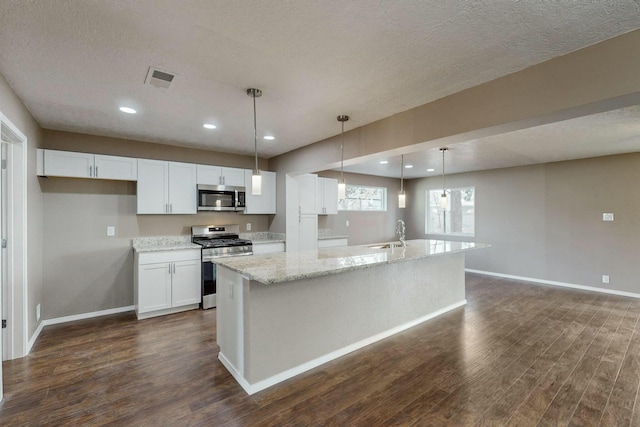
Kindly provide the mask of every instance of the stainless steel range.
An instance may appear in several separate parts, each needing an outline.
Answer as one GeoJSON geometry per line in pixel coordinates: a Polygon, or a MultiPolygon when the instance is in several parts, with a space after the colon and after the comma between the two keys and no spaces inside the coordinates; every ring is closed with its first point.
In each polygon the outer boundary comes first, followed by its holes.
{"type": "Polygon", "coordinates": [[[239,238],[239,225],[209,225],[207,226],[192,226],[192,242],[202,246],[202,300],[201,307],[205,309],[216,307],[216,266],[213,261],[215,258],[252,255],[252,241],[239,238]]]}

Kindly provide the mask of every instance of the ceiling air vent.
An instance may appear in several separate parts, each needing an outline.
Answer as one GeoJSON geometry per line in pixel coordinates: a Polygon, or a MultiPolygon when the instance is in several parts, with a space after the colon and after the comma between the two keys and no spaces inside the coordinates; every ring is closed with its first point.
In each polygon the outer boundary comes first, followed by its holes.
{"type": "Polygon", "coordinates": [[[151,85],[156,87],[168,89],[175,78],[175,74],[164,71],[153,67],[149,67],[149,71],[145,80],[145,84],[151,85]]]}

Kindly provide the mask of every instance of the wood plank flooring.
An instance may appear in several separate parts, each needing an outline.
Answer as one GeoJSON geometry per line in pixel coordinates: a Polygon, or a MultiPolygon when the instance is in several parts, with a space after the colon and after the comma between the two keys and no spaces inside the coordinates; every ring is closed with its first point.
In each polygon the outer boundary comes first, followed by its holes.
{"type": "Polygon", "coordinates": [[[215,310],[187,312],[138,322],[132,313],[46,327],[29,357],[3,363],[5,399],[0,405],[0,426],[118,425],[129,426],[425,426],[540,426],[557,425],[580,426],[617,426],[640,425],[638,390],[640,383],[640,300],[530,284],[469,274],[467,278],[468,305],[249,397],[217,360],[215,310]]]}

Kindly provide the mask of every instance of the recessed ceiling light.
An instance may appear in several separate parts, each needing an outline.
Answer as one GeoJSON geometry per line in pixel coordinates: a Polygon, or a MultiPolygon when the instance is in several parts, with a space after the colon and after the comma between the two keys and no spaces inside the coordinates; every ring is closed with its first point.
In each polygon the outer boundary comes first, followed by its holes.
{"type": "Polygon", "coordinates": [[[119,107],[119,110],[125,113],[130,114],[136,114],[137,111],[135,109],[128,107],[119,107]]]}
{"type": "Polygon", "coordinates": [[[430,168],[426,170],[428,171],[426,172],[433,172],[436,170],[432,168],[430,168]]]}
{"type": "Polygon", "coordinates": [[[273,140],[276,138],[273,136],[268,135],[263,137],[265,140],[273,140]]]}
{"type": "Polygon", "coordinates": [[[413,168],[413,165],[408,164],[404,166],[406,167],[404,168],[408,169],[413,168]]]}
{"type": "Polygon", "coordinates": [[[207,129],[216,129],[216,126],[214,125],[209,123],[205,123],[204,125],[203,123],[203,127],[207,129]]]}
{"type": "Polygon", "coordinates": [[[380,159],[379,164],[388,164],[388,160],[381,160],[380,159]]]}

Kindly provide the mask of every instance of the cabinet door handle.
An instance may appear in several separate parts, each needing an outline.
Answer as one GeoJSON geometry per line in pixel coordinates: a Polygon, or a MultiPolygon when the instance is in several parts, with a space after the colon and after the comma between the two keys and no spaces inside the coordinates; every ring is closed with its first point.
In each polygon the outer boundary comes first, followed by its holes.
{"type": "Polygon", "coordinates": [[[168,266],[169,270],[169,274],[173,273],[172,272],[172,265],[171,262],[168,266]]]}
{"type": "Polygon", "coordinates": [[[172,205],[170,202],[169,206],[169,210],[171,214],[172,212],[172,205]]]}
{"type": "Polygon", "coordinates": [[[98,177],[98,166],[95,166],[95,177],[98,177]]]}
{"type": "Polygon", "coordinates": [[[92,171],[92,166],[89,166],[89,176],[91,177],[93,176],[92,171]]]}

